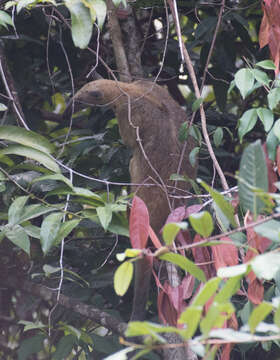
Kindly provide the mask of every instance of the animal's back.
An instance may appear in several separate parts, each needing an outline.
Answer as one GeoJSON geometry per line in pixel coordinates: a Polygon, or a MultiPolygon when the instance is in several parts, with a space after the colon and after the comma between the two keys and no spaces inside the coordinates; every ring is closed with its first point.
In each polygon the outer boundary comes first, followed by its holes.
{"type": "MultiPolygon", "coordinates": [[[[148,81],[139,81],[131,83],[116,82],[112,80],[98,80],[87,84],[75,95],[74,100],[82,105],[108,105],[114,110],[118,119],[120,134],[124,143],[132,149],[133,156],[130,165],[131,182],[137,184],[144,184],[140,186],[134,185],[131,189],[144,200],[149,210],[151,225],[157,233],[163,225],[170,211],[169,193],[176,195],[182,195],[182,193],[172,189],[176,182],[169,180],[171,175],[177,172],[182,146],[178,139],[178,132],[182,123],[187,120],[187,116],[181,107],[174,101],[165,88],[148,81]],[[150,184],[157,184],[154,186],[144,186],[150,184]]],[[[196,169],[191,166],[188,156],[195,145],[193,140],[189,137],[185,154],[179,173],[195,179],[196,169]]],[[[181,181],[176,184],[176,188],[186,190],[190,188],[189,184],[181,181]]],[[[174,206],[178,205],[175,201],[174,206]]]]}
{"type": "MultiPolygon", "coordinates": [[[[164,224],[167,217],[170,212],[170,204],[175,207],[179,205],[181,201],[173,201],[169,194],[178,195],[187,194],[177,189],[190,190],[190,183],[181,181],[176,184],[176,190],[171,187],[175,185],[175,182],[169,180],[171,175],[177,172],[183,145],[178,139],[178,131],[183,122],[187,121],[187,116],[183,109],[173,100],[166,89],[153,83],[145,82],[137,82],[137,86],[142,89],[142,98],[132,102],[131,121],[139,124],[139,133],[145,153],[148,158],[148,162],[143,153],[139,143],[134,151],[130,167],[131,181],[134,183],[153,183],[157,182],[157,186],[148,187],[144,185],[140,187],[135,186],[133,189],[145,202],[149,209],[151,225],[157,233],[164,224]],[[156,171],[151,168],[150,163],[156,171]],[[164,183],[168,187],[163,187],[164,183]]],[[[179,173],[194,179],[196,176],[197,166],[193,167],[190,163],[189,158],[189,154],[196,144],[193,138],[189,137],[185,153],[179,173]]]]}

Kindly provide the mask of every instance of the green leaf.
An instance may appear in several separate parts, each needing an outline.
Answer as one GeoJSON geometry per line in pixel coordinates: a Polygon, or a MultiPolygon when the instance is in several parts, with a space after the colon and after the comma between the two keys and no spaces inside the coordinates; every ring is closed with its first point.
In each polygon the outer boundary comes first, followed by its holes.
{"type": "Polygon", "coordinates": [[[255,78],[254,80],[254,75],[251,69],[240,69],[235,75],[235,83],[240,92],[243,99],[245,98],[247,94],[252,88],[254,84],[255,78]]]}
{"type": "Polygon", "coordinates": [[[17,4],[17,14],[24,8],[28,7],[28,5],[35,3],[35,0],[19,0],[17,4]]]}
{"type": "Polygon", "coordinates": [[[194,112],[198,110],[200,106],[203,102],[203,98],[197,98],[192,105],[192,112],[194,112]]]}
{"type": "Polygon", "coordinates": [[[253,69],[252,71],[256,81],[257,81],[263,85],[264,85],[268,86],[270,82],[270,80],[266,73],[265,72],[258,69],[253,69]]]}
{"type": "Polygon", "coordinates": [[[131,282],[133,274],[133,266],[131,262],[127,261],[123,263],[117,268],[117,269],[114,275],[114,288],[117,295],[122,296],[126,293],[131,282]]]}
{"type": "Polygon", "coordinates": [[[204,306],[209,299],[215,294],[218,289],[221,279],[217,277],[211,279],[206,282],[203,287],[195,297],[193,301],[192,302],[191,306],[204,306]]]}
{"type": "Polygon", "coordinates": [[[215,131],[214,130],[213,138],[215,146],[218,147],[221,145],[223,138],[223,128],[221,127],[217,127],[215,131]]]}
{"type": "Polygon", "coordinates": [[[48,254],[47,253],[51,248],[54,244],[60,228],[62,219],[64,214],[59,212],[57,212],[49,215],[44,219],[41,226],[40,237],[42,250],[44,254],[48,254]]]}
{"type": "Polygon", "coordinates": [[[61,174],[53,174],[49,175],[45,175],[40,177],[35,178],[32,182],[33,183],[40,181],[49,180],[57,181],[61,181],[65,183],[67,186],[73,190],[74,190],[73,184],[72,184],[70,180],[61,174]]]}
{"type": "Polygon", "coordinates": [[[19,347],[16,352],[18,356],[18,360],[26,360],[30,359],[32,354],[37,354],[41,352],[44,348],[44,342],[46,339],[46,335],[44,334],[39,334],[41,335],[37,335],[29,337],[25,339],[20,343],[19,347]]]}
{"type": "Polygon", "coordinates": [[[265,237],[273,241],[274,242],[279,243],[280,241],[280,222],[276,220],[273,219],[269,221],[262,224],[260,224],[254,227],[255,232],[263,237],[265,237]]]}
{"type": "Polygon", "coordinates": [[[66,359],[69,357],[67,356],[71,354],[73,348],[77,343],[77,338],[71,334],[70,335],[64,336],[60,338],[56,347],[56,351],[52,354],[52,360],[59,360],[66,359]]]}
{"type": "Polygon", "coordinates": [[[0,126],[0,139],[6,140],[18,143],[26,146],[40,151],[44,153],[50,154],[50,153],[54,152],[55,147],[44,137],[32,131],[29,131],[23,128],[15,126],[0,126]]]}
{"type": "Polygon", "coordinates": [[[83,0],[84,5],[88,7],[90,11],[92,22],[95,22],[96,18],[97,18],[98,25],[100,29],[102,29],[106,16],[106,11],[107,9],[105,1],[101,0],[83,0]]]}
{"type": "Polygon", "coordinates": [[[112,210],[110,204],[107,204],[103,207],[98,207],[96,208],[97,214],[101,224],[105,231],[107,231],[109,225],[112,219],[112,210]]]}
{"type": "Polygon", "coordinates": [[[280,119],[278,119],[275,123],[273,127],[273,131],[275,136],[277,137],[278,141],[280,141],[280,119]]]}
{"type": "Polygon", "coordinates": [[[258,140],[247,147],[244,151],[241,159],[238,182],[239,196],[241,205],[245,211],[250,210],[255,217],[263,211],[265,207],[265,205],[258,196],[256,192],[252,191],[252,188],[257,188],[262,190],[267,193],[268,189],[268,182],[267,169],[266,165],[265,156],[260,141],[258,140]]]}
{"type": "Polygon", "coordinates": [[[74,194],[82,197],[86,197],[98,202],[99,204],[103,204],[104,203],[101,197],[97,194],[87,189],[79,187],[74,187],[74,194]]]}
{"type": "Polygon", "coordinates": [[[170,180],[177,181],[182,181],[187,182],[189,178],[187,176],[179,174],[173,174],[170,176],[170,180]]]}
{"type": "Polygon", "coordinates": [[[126,0],[113,0],[113,2],[116,8],[117,7],[118,7],[121,2],[124,6],[125,8],[127,5],[127,4],[126,0]]]}
{"type": "Polygon", "coordinates": [[[219,291],[219,292],[214,299],[214,302],[220,303],[224,303],[228,301],[240,288],[240,284],[241,276],[238,276],[234,277],[227,279],[225,285],[219,291]]]}
{"type": "Polygon", "coordinates": [[[43,267],[43,270],[46,277],[50,277],[53,274],[59,272],[61,272],[61,268],[59,267],[54,267],[47,264],[46,263],[43,267]]]}
{"type": "MultiPolygon", "coordinates": [[[[135,350],[134,346],[129,346],[131,347],[127,347],[111,355],[110,355],[103,359],[106,360],[127,360],[129,357],[126,355],[130,352],[135,351],[135,350]]],[[[112,0],[115,1],[117,0],[112,0]]]]}
{"type": "MultiPolygon", "coordinates": [[[[20,214],[18,221],[19,224],[25,221],[35,218],[52,211],[57,210],[56,208],[44,205],[38,204],[32,204],[34,205],[25,206],[22,214],[20,214]]],[[[61,204],[61,209],[64,205],[65,204],[61,204]]]]}
{"type": "Polygon", "coordinates": [[[230,202],[226,201],[223,195],[209,186],[203,181],[199,179],[196,181],[198,182],[203,186],[206,191],[208,191],[214,201],[216,205],[226,217],[229,221],[233,227],[237,227],[236,222],[234,216],[234,209],[230,202]]]}
{"type": "Polygon", "coordinates": [[[259,118],[262,122],[265,130],[267,132],[270,130],[273,124],[274,118],[273,112],[271,110],[264,108],[257,108],[256,110],[259,118]]]}
{"type": "Polygon", "coordinates": [[[240,264],[242,265],[238,265],[227,267],[222,267],[217,270],[217,276],[219,276],[221,278],[228,278],[235,277],[237,276],[246,274],[248,267],[248,265],[246,264],[240,264]]]}
{"type": "MultiPolygon", "coordinates": [[[[134,321],[130,322],[129,323],[127,329],[125,332],[125,336],[134,337],[132,336],[137,336],[152,335],[156,333],[180,333],[181,331],[175,327],[171,326],[164,326],[157,323],[134,321]]],[[[163,343],[166,343],[167,341],[163,339],[163,343]]]]}
{"type": "Polygon", "coordinates": [[[80,221],[79,219],[73,219],[75,220],[71,220],[63,222],[54,241],[54,243],[56,246],[60,244],[62,240],[66,238],[72,231],[75,227],[79,225],[80,221]]]}
{"type": "Polygon", "coordinates": [[[17,1],[15,0],[10,0],[6,2],[4,8],[6,10],[10,9],[9,8],[14,6],[17,5],[17,1]]]}
{"type": "Polygon", "coordinates": [[[275,136],[273,129],[273,127],[268,134],[266,140],[267,149],[269,158],[270,159],[273,161],[275,160],[276,156],[276,150],[279,143],[279,139],[275,136]]]}
{"type": "MultiPolygon", "coordinates": [[[[7,25],[9,25],[13,26],[13,22],[11,16],[9,14],[2,10],[0,10],[0,25],[1,25],[7,28],[7,25]]],[[[7,108],[4,104],[0,104],[0,111],[6,111],[7,109],[7,108]]]]}
{"type": "Polygon", "coordinates": [[[69,10],[71,14],[71,19],[72,27],[71,25],[72,37],[75,46],[83,49],[87,47],[91,38],[93,25],[90,14],[90,12],[80,0],[65,0],[65,5],[69,10]]]}
{"type": "Polygon", "coordinates": [[[0,162],[8,166],[9,167],[15,166],[14,165],[14,161],[9,158],[8,156],[2,155],[0,157],[0,162]]]}
{"type": "Polygon", "coordinates": [[[76,337],[79,340],[81,337],[81,331],[73,326],[71,325],[66,324],[62,324],[60,327],[60,329],[66,331],[64,332],[69,333],[76,337]]]}
{"type": "Polygon", "coordinates": [[[268,70],[275,70],[276,68],[273,62],[274,61],[268,60],[263,60],[265,61],[261,61],[255,64],[255,65],[268,70]]]}
{"type": "Polygon", "coordinates": [[[170,252],[160,256],[159,258],[162,260],[168,261],[176,265],[177,265],[184,270],[192,275],[200,281],[205,282],[206,280],[204,272],[194,263],[185,257],[181,255],[173,253],[170,252]]]}
{"type": "Polygon", "coordinates": [[[186,141],[190,131],[189,122],[188,123],[187,121],[182,123],[179,129],[178,137],[180,142],[182,142],[186,141]]]}
{"type": "Polygon", "coordinates": [[[278,104],[280,100],[280,88],[273,88],[269,93],[267,97],[268,101],[269,108],[272,110],[277,107],[278,104]]]}
{"type": "Polygon", "coordinates": [[[177,235],[181,229],[184,230],[188,229],[187,228],[187,223],[183,222],[181,223],[169,223],[164,226],[163,231],[163,239],[166,245],[171,245],[174,241],[177,235]]]}
{"type": "Polygon", "coordinates": [[[24,230],[20,225],[15,225],[10,229],[4,230],[5,236],[13,243],[19,247],[29,255],[30,255],[30,241],[28,236],[24,230]]]}
{"type": "Polygon", "coordinates": [[[253,333],[254,333],[258,324],[262,321],[271,313],[273,309],[273,305],[270,303],[266,302],[262,302],[262,303],[255,307],[252,312],[249,318],[248,324],[250,328],[250,332],[253,333]]]}
{"type": "Polygon", "coordinates": [[[31,237],[38,239],[40,239],[40,227],[35,226],[30,224],[24,226],[24,230],[27,234],[28,235],[31,237]]]}
{"type": "Polygon", "coordinates": [[[274,314],[273,319],[273,320],[275,324],[276,326],[277,324],[278,328],[280,328],[280,304],[274,314]]]}
{"type": "Polygon", "coordinates": [[[14,225],[19,223],[20,218],[24,211],[24,207],[26,203],[29,198],[29,196],[21,196],[17,198],[13,201],[13,202],[9,208],[8,213],[8,221],[10,225],[14,225]]]}
{"type": "Polygon", "coordinates": [[[280,253],[268,253],[261,255],[257,256],[251,261],[251,265],[254,272],[258,278],[261,278],[266,280],[270,280],[274,278],[279,270],[280,270],[280,253]]]}
{"type": "Polygon", "coordinates": [[[53,160],[46,154],[42,152],[32,148],[20,145],[11,145],[6,148],[2,150],[0,150],[0,156],[3,155],[11,154],[15,155],[24,156],[28,158],[30,158],[37,161],[41,163],[47,168],[53,171],[53,172],[60,173],[60,169],[59,167],[54,160],[53,160]]]}
{"type": "Polygon", "coordinates": [[[203,318],[200,324],[200,328],[203,334],[205,335],[209,334],[210,330],[214,328],[220,328],[224,325],[225,321],[229,319],[234,312],[235,309],[231,303],[216,303],[214,302],[211,306],[206,315],[204,319],[203,318]]]}
{"type": "Polygon", "coordinates": [[[180,324],[184,324],[186,328],[184,332],[184,339],[190,339],[195,333],[197,329],[202,316],[203,306],[196,306],[190,305],[192,306],[187,307],[185,311],[182,312],[178,321],[180,324]]]}
{"type": "Polygon", "coordinates": [[[114,221],[114,217],[113,217],[111,222],[108,228],[108,231],[112,233],[124,236],[129,237],[129,233],[128,224],[126,225],[120,224],[122,223],[117,223],[114,221]]]}
{"type": "Polygon", "coordinates": [[[198,147],[194,147],[189,154],[189,159],[190,163],[194,168],[197,163],[197,155],[199,152],[200,148],[198,147]]]}
{"type": "Polygon", "coordinates": [[[257,114],[258,116],[256,109],[249,109],[251,110],[247,110],[242,116],[239,121],[238,132],[239,137],[241,142],[242,142],[243,138],[247,133],[253,129],[257,121],[257,114]]]}
{"type": "Polygon", "coordinates": [[[204,237],[209,237],[211,234],[214,228],[212,218],[209,212],[207,211],[201,211],[201,212],[193,214],[189,216],[189,220],[193,228],[196,232],[204,237]]]}
{"type": "Polygon", "coordinates": [[[17,324],[24,325],[23,333],[24,332],[29,330],[38,329],[43,329],[47,327],[46,325],[45,325],[41,322],[40,321],[36,322],[26,321],[22,320],[17,322],[19,323],[17,324]]]}
{"type": "Polygon", "coordinates": [[[217,206],[216,202],[213,202],[213,203],[212,207],[215,212],[216,218],[216,220],[218,224],[221,228],[222,232],[225,232],[229,230],[230,228],[230,223],[228,219],[222,211],[219,206],[217,206]]]}

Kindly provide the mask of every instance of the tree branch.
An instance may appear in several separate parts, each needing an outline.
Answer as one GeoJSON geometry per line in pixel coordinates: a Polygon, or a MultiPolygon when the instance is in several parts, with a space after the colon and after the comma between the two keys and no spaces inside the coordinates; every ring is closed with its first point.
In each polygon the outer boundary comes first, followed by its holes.
{"type": "Polygon", "coordinates": [[[25,129],[29,130],[29,129],[25,121],[24,115],[18,96],[14,80],[8,66],[5,51],[4,42],[0,40],[0,73],[7,93],[9,98],[13,105],[13,110],[17,119],[25,128],[25,129]]]}
{"type": "MultiPolygon", "coordinates": [[[[126,329],[127,325],[126,323],[120,321],[106,312],[94,307],[83,303],[77,300],[67,296],[61,294],[59,298],[58,303],[66,308],[71,310],[95,322],[117,334],[123,336],[126,329]]],[[[50,289],[45,286],[38,284],[23,278],[19,276],[13,276],[5,274],[5,276],[1,276],[1,286],[14,289],[23,291],[28,293],[34,296],[39,297],[46,301],[50,301],[57,302],[57,292],[50,289]]]]}
{"type": "Polygon", "coordinates": [[[121,81],[127,82],[131,82],[132,78],[130,72],[128,62],[123,43],[122,38],[121,29],[117,18],[116,9],[112,1],[113,0],[106,0],[108,11],[108,22],[109,30],[113,46],[117,65],[117,69],[119,72],[119,77],[121,81]]]}
{"type": "MultiPolygon", "coordinates": [[[[196,98],[198,99],[201,97],[201,93],[198,84],[194,69],[188,52],[186,47],[182,39],[180,27],[176,14],[177,14],[176,9],[177,9],[175,0],[168,0],[168,1],[176,27],[181,53],[185,62],[193,85],[196,98]]],[[[228,190],[229,188],[227,181],[223,172],[216,157],[208,134],[207,127],[206,117],[204,109],[202,103],[200,106],[201,123],[202,127],[202,132],[211,158],[219,176],[224,190],[228,190]]]]}

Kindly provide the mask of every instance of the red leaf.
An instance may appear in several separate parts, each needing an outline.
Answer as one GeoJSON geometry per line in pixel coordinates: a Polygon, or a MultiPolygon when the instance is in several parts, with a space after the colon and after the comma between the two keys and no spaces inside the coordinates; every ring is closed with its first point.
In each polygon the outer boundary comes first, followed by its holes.
{"type": "Polygon", "coordinates": [[[182,293],[182,297],[184,300],[189,299],[192,295],[194,288],[195,282],[195,278],[191,275],[188,273],[183,279],[180,285],[183,291],[182,293]]]}
{"type": "Polygon", "coordinates": [[[230,238],[224,237],[220,239],[229,243],[227,244],[223,244],[211,246],[213,256],[214,264],[217,271],[220,267],[230,266],[233,266],[238,264],[238,252],[237,248],[233,243],[230,238]]]}
{"type": "Polygon", "coordinates": [[[260,280],[256,278],[249,284],[248,291],[248,297],[251,302],[256,305],[260,304],[262,302],[264,293],[264,288],[260,280]]]}
{"type": "Polygon", "coordinates": [[[229,343],[225,345],[224,344],[220,359],[223,360],[230,360],[230,354],[232,349],[234,345],[235,344],[229,343]]]}
{"type": "Polygon", "coordinates": [[[280,146],[277,147],[276,159],[277,169],[278,175],[280,175],[280,146]]]}
{"type": "Polygon", "coordinates": [[[262,48],[268,44],[269,40],[269,23],[268,18],[265,11],[264,6],[262,7],[264,15],[263,16],[260,28],[259,37],[259,43],[261,48],[262,48]]]}
{"type": "MultiPolygon", "coordinates": [[[[267,151],[267,147],[266,144],[263,144],[263,148],[265,155],[266,164],[268,173],[268,184],[269,186],[268,191],[271,192],[276,192],[277,190],[276,186],[273,184],[278,181],[277,176],[274,170],[273,161],[269,159],[267,151]]],[[[277,156],[278,154],[278,148],[277,150],[277,156]]]]}
{"type": "MultiPolygon", "coordinates": [[[[178,234],[176,238],[176,242],[177,244],[182,246],[189,245],[193,243],[193,241],[188,230],[184,230],[184,231],[181,230],[178,234]]],[[[184,251],[181,251],[182,255],[184,254],[184,251]]]]}
{"type": "Polygon", "coordinates": [[[260,29],[259,38],[259,42],[261,48],[268,44],[272,58],[276,67],[276,75],[279,71],[279,63],[280,41],[280,25],[279,21],[280,13],[280,7],[279,0],[264,0],[262,7],[264,13],[260,29]]]}
{"type": "MultiPolygon", "coordinates": [[[[248,262],[257,255],[264,252],[271,244],[271,240],[268,239],[264,237],[262,237],[255,232],[253,228],[247,228],[246,233],[247,231],[247,240],[248,244],[250,247],[246,253],[245,257],[244,258],[244,263],[248,262]],[[255,249],[256,251],[252,250],[255,249]]],[[[256,277],[255,273],[252,270],[246,277],[247,281],[249,282],[253,282],[256,277]]],[[[248,215],[247,217],[246,215],[246,225],[251,223],[253,220],[252,215],[248,215]]],[[[263,219],[262,218],[262,216],[258,216],[257,220],[263,219]]]]}
{"type": "MultiPolygon", "coordinates": [[[[234,346],[234,344],[232,343],[227,343],[229,344],[223,345],[222,349],[221,358],[219,359],[224,360],[230,360],[230,355],[231,351],[234,346]]],[[[238,329],[238,322],[235,313],[233,313],[230,319],[227,320],[224,325],[224,328],[228,327],[236,330],[238,329]]]]}
{"type": "Polygon", "coordinates": [[[238,323],[235,313],[233,313],[231,317],[229,317],[231,318],[227,320],[227,327],[237,330],[238,328],[238,323]]]}
{"type": "Polygon", "coordinates": [[[166,221],[166,224],[172,222],[180,222],[184,219],[186,218],[186,210],[184,206],[182,206],[173,210],[169,215],[166,221]]]}
{"type": "Polygon", "coordinates": [[[129,225],[130,239],[132,247],[138,249],[142,249],[146,248],[149,232],[149,215],[148,210],[144,202],[138,196],[134,196],[132,203],[132,207],[131,209],[129,221],[129,225]]]}
{"type": "MultiPolygon", "coordinates": [[[[192,248],[192,251],[195,262],[204,272],[207,279],[211,279],[210,278],[216,275],[215,274],[212,264],[213,262],[210,255],[209,249],[206,247],[195,247],[197,248],[192,248]]],[[[194,239],[194,243],[201,241],[201,237],[197,234],[194,239]]]]}
{"type": "Polygon", "coordinates": [[[167,294],[173,306],[176,310],[178,315],[179,316],[184,309],[185,308],[185,304],[183,298],[183,289],[180,285],[176,287],[173,287],[169,284],[167,284],[167,289],[166,287],[167,293],[167,294]]]}
{"type": "Polygon", "coordinates": [[[178,313],[175,308],[171,300],[170,295],[167,290],[168,285],[167,281],[164,285],[164,291],[160,290],[158,297],[157,304],[158,302],[158,315],[161,320],[164,324],[172,325],[173,326],[177,326],[178,313]]]}
{"type": "Polygon", "coordinates": [[[203,206],[204,205],[196,204],[194,205],[192,205],[187,207],[185,212],[185,216],[186,218],[190,216],[191,214],[198,213],[201,209],[203,206]]]}
{"type": "MultiPolygon", "coordinates": [[[[262,237],[255,232],[253,228],[247,228],[246,232],[247,232],[248,245],[252,248],[256,249],[259,253],[263,253],[271,244],[271,240],[267,239],[269,238],[262,237]]],[[[251,223],[253,220],[252,215],[250,215],[246,217],[246,225],[251,223]]],[[[258,215],[257,220],[259,220],[263,219],[263,217],[258,215]]],[[[255,257],[257,254],[255,251],[254,253],[255,257]]],[[[248,249],[247,253],[252,250],[248,249]]],[[[246,257],[247,259],[247,255],[246,253],[246,257]]],[[[251,256],[250,259],[252,258],[251,256]]]]}
{"type": "Polygon", "coordinates": [[[156,248],[158,249],[162,247],[162,243],[161,245],[160,241],[157,236],[153,230],[151,226],[149,226],[149,235],[152,242],[155,247],[156,248]]]}

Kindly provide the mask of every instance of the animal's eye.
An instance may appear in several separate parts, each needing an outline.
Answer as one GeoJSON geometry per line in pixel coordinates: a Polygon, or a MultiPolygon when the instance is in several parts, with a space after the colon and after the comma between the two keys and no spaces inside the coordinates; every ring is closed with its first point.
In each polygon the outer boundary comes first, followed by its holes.
{"type": "Polygon", "coordinates": [[[101,92],[97,90],[93,91],[90,92],[90,93],[93,98],[96,99],[100,99],[104,96],[102,96],[102,92],[101,92]]]}

